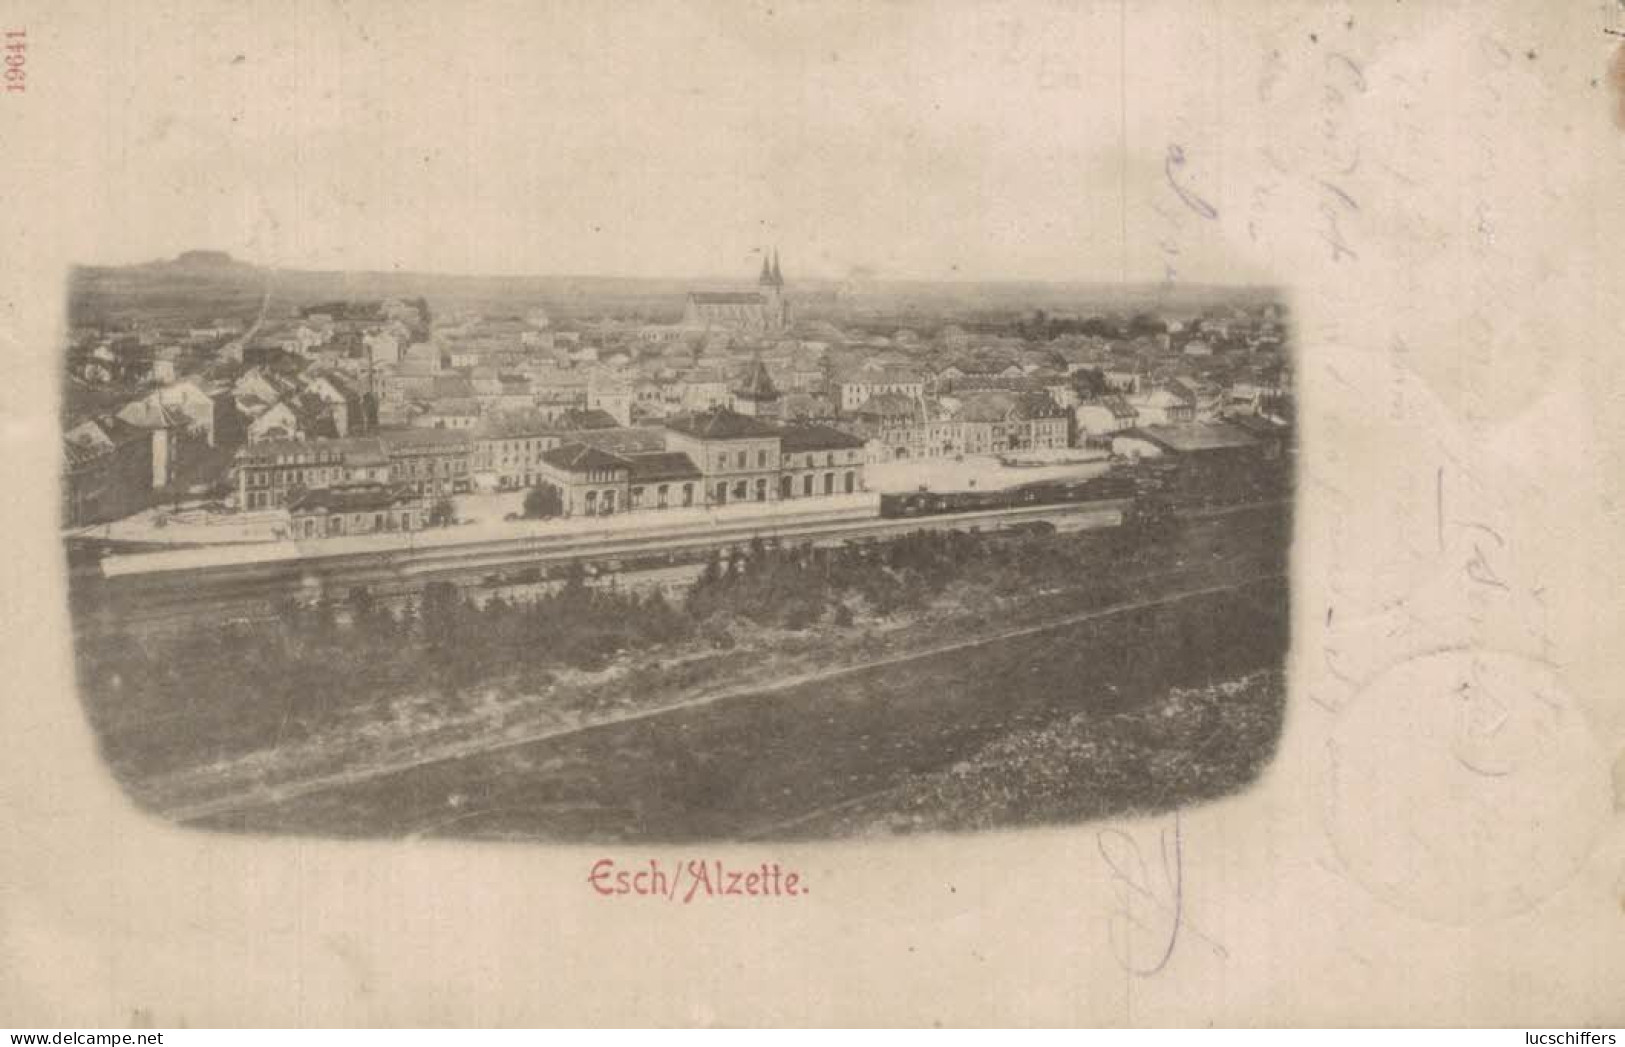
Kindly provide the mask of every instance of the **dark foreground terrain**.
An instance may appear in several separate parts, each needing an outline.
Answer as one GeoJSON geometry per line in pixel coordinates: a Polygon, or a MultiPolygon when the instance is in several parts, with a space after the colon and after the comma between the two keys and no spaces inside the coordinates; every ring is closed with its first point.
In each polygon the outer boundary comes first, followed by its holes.
{"type": "Polygon", "coordinates": [[[204,818],[199,824],[225,829],[379,835],[427,834],[519,839],[672,841],[819,835],[875,829],[991,827],[1167,808],[1224,794],[1251,781],[1271,753],[1280,727],[1282,694],[1272,668],[1285,652],[1284,580],[1271,581],[852,674],[844,679],[734,699],[431,764],[267,807],[204,818]],[[1182,658],[1157,658],[1159,643],[1201,647],[1182,658]],[[1069,735],[1084,739],[1084,748],[1064,753],[1069,735]],[[1230,702],[1216,683],[1235,689],[1230,702]],[[974,772],[981,782],[958,784],[974,772]]]}
{"type": "Polygon", "coordinates": [[[1280,670],[1288,647],[1287,506],[1268,502],[1188,511],[1158,533],[934,538],[829,554],[767,549],[701,580],[683,605],[568,590],[533,608],[468,604],[451,591],[432,595],[406,618],[364,606],[302,611],[244,633],[207,625],[164,646],[130,637],[87,644],[80,654],[87,704],[114,771],[137,801],[168,819],[212,830],[577,841],[801,838],[1054,823],[1170,808],[1221,796],[1252,782],[1274,751],[1284,707],[1280,670]]]}

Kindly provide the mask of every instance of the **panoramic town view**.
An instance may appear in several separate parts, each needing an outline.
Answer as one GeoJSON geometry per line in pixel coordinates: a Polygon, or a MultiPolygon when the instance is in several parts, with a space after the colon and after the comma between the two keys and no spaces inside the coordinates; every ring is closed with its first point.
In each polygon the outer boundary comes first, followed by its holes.
{"type": "Polygon", "coordinates": [[[82,701],[109,767],[136,805],[183,826],[225,831],[557,841],[854,838],[1046,825],[1174,809],[1244,789],[1267,765],[1282,727],[1295,440],[1290,304],[1274,290],[1250,286],[919,282],[799,277],[790,244],[719,248],[718,276],[703,279],[492,277],[272,269],[210,249],[143,264],[76,269],[67,294],[61,511],[82,701]]]}

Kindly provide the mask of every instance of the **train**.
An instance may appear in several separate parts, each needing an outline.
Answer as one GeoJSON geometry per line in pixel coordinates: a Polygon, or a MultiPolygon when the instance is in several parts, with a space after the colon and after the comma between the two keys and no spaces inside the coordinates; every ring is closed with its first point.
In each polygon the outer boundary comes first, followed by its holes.
{"type": "Polygon", "coordinates": [[[1135,478],[1125,472],[1115,472],[1085,479],[1041,481],[995,491],[914,492],[881,494],[880,517],[890,519],[1012,509],[1025,507],[1110,501],[1135,498],[1137,491],[1135,478]]]}

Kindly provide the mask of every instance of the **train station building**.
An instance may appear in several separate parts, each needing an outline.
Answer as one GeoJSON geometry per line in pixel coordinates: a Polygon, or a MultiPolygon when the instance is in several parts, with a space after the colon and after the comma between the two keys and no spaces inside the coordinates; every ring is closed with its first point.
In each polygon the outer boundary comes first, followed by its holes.
{"type": "Polygon", "coordinates": [[[616,451],[578,441],[542,453],[539,465],[540,480],[558,491],[565,516],[601,515],[638,510],[771,502],[858,493],[863,490],[864,440],[823,425],[782,426],[726,409],[666,419],[663,451],[616,451]]]}

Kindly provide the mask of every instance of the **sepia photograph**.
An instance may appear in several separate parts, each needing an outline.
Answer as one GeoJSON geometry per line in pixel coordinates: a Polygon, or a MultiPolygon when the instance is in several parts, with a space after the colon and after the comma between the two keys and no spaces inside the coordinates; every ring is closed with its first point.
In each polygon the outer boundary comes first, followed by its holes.
{"type": "Polygon", "coordinates": [[[219,830],[552,841],[810,838],[1005,828],[1168,811],[1244,789],[1272,756],[1283,717],[1294,452],[1291,311],[1279,291],[1242,285],[1008,283],[798,275],[793,249],[728,243],[739,278],[497,277],[276,270],[206,248],[143,264],[76,268],[68,290],[71,332],[63,353],[63,516],[81,697],[108,764],[135,803],[183,825],[219,830]]]}
{"type": "Polygon", "coordinates": [[[1625,626],[1625,254],[1625,2],[1313,0],[139,0],[20,0],[0,16],[0,236],[12,249],[0,306],[0,449],[5,453],[0,804],[0,1012],[43,1026],[12,1043],[91,1044],[70,1029],[652,1027],[1037,1026],[1115,1028],[1499,1027],[1549,1046],[1620,1023],[1625,869],[1625,718],[1617,640],[1625,626]]]}

